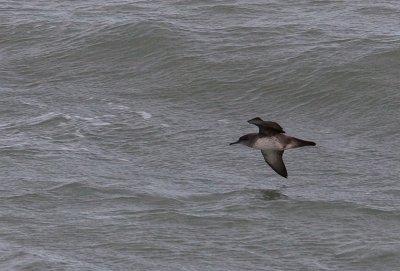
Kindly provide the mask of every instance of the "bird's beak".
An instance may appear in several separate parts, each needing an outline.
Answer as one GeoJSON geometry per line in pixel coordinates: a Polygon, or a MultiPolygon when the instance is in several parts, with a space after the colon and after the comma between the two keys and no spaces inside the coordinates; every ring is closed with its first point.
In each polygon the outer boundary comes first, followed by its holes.
{"type": "Polygon", "coordinates": [[[236,141],[238,142],[231,143],[228,145],[239,144],[240,142],[240,140],[236,141]]]}

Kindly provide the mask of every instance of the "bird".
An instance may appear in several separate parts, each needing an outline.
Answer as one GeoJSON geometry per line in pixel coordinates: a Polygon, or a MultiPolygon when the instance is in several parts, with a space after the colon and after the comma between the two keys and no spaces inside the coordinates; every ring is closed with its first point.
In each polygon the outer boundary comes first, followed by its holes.
{"type": "Polygon", "coordinates": [[[260,132],[256,133],[252,133],[241,136],[238,141],[229,144],[229,145],[240,144],[253,148],[261,150],[263,156],[266,163],[277,173],[284,178],[288,178],[288,174],[282,157],[283,157],[284,150],[307,146],[315,146],[316,142],[304,140],[286,135],[283,129],[278,123],[271,121],[263,121],[261,118],[257,117],[248,121],[248,123],[258,126],[260,132]]]}

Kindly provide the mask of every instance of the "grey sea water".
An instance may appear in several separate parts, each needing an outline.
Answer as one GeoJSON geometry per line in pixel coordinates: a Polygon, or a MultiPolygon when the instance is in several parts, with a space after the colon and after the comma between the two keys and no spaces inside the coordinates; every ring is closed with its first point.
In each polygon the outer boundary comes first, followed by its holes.
{"type": "Polygon", "coordinates": [[[0,1],[0,270],[400,270],[400,265],[400,138],[400,2],[394,1],[88,1],[0,1]],[[279,123],[289,135],[317,142],[317,146],[286,151],[284,157],[290,178],[284,179],[270,169],[259,151],[241,146],[228,146],[244,134],[258,130],[246,121],[256,116],[279,123]]]}

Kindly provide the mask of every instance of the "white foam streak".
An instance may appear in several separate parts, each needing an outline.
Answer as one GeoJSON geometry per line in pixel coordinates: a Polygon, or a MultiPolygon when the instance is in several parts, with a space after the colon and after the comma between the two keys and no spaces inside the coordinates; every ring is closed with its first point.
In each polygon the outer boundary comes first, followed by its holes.
{"type": "Polygon", "coordinates": [[[146,120],[151,118],[152,116],[151,114],[144,111],[137,111],[134,113],[140,114],[143,118],[144,119],[146,120]]]}

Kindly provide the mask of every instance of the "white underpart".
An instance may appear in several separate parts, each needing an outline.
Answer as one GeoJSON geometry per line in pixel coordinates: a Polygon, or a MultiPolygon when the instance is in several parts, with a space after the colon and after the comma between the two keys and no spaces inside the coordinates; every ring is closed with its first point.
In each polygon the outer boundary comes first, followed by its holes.
{"type": "Polygon", "coordinates": [[[285,149],[281,143],[277,138],[273,136],[274,137],[263,137],[258,139],[255,143],[253,147],[254,148],[262,150],[272,150],[281,151],[285,149]]]}

